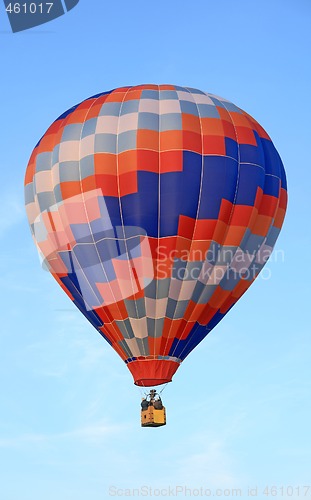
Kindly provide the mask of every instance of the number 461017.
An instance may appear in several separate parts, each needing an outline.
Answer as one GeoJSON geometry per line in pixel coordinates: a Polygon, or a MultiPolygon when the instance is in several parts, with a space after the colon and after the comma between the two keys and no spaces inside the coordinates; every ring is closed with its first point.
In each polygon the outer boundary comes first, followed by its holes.
{"type": "Polygon", "coordinates": [[[34,3],[11,3],[6,7],[6,11],[11,14],[48,14],[50,13],[53,6],[53,2],[50,3],[44,2],[38,4],[34,3]]]}

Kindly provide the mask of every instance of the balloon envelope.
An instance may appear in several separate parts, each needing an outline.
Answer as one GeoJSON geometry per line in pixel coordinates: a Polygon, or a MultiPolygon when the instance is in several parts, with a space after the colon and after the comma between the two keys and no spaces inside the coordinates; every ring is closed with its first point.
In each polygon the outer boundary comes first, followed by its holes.
{"type": "Polygon", "coordinates": [[[168,85],[141,85],[121,88],[91,97],[61,115],[46,132],[33,151],[26,173],[25,186],[26,208],[33,235],[46,266],[73,302],[126,363],[137,385],[150,386],[170,381],[180,363],[218,323],[249,287],[263,267],[273,248],[281,228],[286,208],[286,180],[282,162],[269,136],[253,118],[227,100],[195,89],[168,85]]]}

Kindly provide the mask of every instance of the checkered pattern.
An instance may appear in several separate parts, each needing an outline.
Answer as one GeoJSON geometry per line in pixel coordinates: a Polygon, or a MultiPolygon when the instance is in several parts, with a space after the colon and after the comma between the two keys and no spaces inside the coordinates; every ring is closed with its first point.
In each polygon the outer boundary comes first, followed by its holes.
{"type": "Polygon", "coordinates": [[[121,88],[92,97],[67,111],[52,124],[33,151],[26,173],[25,193],[28,218],[37,244],[52,274],[76,305],[131,368],[135,361],[159,360],[172,362],[177,366],[217,324],[247,289],[261,270],[274,246],[283,222],[287,202],[286,179],[282,162],[268,135],[252,117],[225,99],[193,89],[169,85],[142,85],[121,88]]]}

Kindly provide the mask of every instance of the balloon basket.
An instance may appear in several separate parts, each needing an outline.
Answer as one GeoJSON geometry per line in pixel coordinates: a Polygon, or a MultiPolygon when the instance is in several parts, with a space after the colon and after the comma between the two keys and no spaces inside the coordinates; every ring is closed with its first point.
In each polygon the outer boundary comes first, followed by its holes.
{"type": "Polygon", "coordinates": [[[141,408],[141,427],[157,427],[161,426],[166,425],[166,412],[165,408],[162,403],[161,397],[157,394],[154,389],[149,391],[151,392],[142,399],[141,408]]]}
{"type": "Polygon", "coordinates": [[[166,425],[166,414],[165,407],[162,408],[164,409],[158,410],[151,406],[147,408],[149,409],[143,410],[141,412],[141,426],[144,427],[157,427],[161,426],[166,425]]]}

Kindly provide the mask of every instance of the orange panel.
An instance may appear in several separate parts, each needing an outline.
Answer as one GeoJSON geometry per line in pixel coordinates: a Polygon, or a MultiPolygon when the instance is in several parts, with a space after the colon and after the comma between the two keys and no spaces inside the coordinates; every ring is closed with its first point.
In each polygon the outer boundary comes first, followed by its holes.
{"type": "Polygon", "coordinates": [[[82,185],[82,191],[85,192],[95,190],[97,187],[96,182],[96,178],[95,178],[92,176],[82,179],[81,183],[82,185]]]}
{"type": "Polygon", "coordinates": [[[248,118],[252,125],[252,126],[256,131],[261,138],[263,138],[267,139],[271,141],[270,137],[260,124],[252,117],[247,113],[245,111],[244,113],[248,118]]]}
{"type": "MultiPolygon", "coordinates": [[[[99,101],[99,99],[104,100],[101,98],[89,98],[79,104],[76,109],[80,110],[84,109],[85,110],[89,110],[93,104],[97,101],[99,101]]],[[[101,96],[104,97],[106,96],[101,96]]]]}
{"type": "Polygon", "coordinates": [[[202,261],[206,259],[207,254],[210,247],[211,241],[200,241],[193,240],[190,248],[188,253],[187,260],[192,262],[197,261],[202,261]]]}
{"type": "Polygon", "coordinates": [[[234,226],[239,226],[248,227],[251,216],[253,215],[254,209],[252,206],[244,205],[235,205],[233,212],[233,213],[230,224],[234,226]]]}
{"type": "Polygon", "coordinates": [[[170,130],[168,131],[164,131],[160,133],[160,149],[161,151],[168,150],[174,150],[178,149],[182,150],[183,148],[183,131],[175,131],[170,130]]]}
{"type": "Polygon", "coordinates": [[[250,122],[248,117],[244,112],[240,113],[236,111],[230,111],[230,117],[235,127],[240,127],[253,128],[251,123],[250,122]]]}
{"type": "Polygon", "coordinates": [[[216,118],[201,118],[202,132],[203,136],[220,136],[224,137],[224,133],[222,121],[220,119],[216,118]]]}
{"type": "Polygon", "coordinates": [[[259,212],[260,215],[264,215],[272,217],[274,217],[278,204],[279,200],[274,196],[264,194],[262,198],[260,207],[259,212]]]}
{"type": "Polygon", "coordinates": [[[131,172],[136,172],[138,160],[137,159],[138,154],[136,150],[130,150],[120,153],[116,156],[117,166],[118,175],[119,175],[131,172]]]}
{"type": "Polygon", "coordinates": [[[176,253],[176,258],[185,258],[189,255],[192,243],[192,236],[191,239],[185,238],[181,236],[178,236],[177,239],[175,247],[176,253]]]}
{"type": "Polygon", "coordinates": [[[237,299],[231,295],[228,298],[221,307],[219,311],[220,311],[221,314],[226,314],[231,307],[237,302],[237,299]]]}
{"type": "Polygon", "coordinates": [[[219,220],[216,225],[214,234],[213,235],[213,240],[214,240],[218,243],[222,244],[224,240],[228,226],[223,222],[219,220]]]}
{"type": "Polygon", "coordinates": [[[111,314],[107,308],[107,306],[104,306],[96,309],[96,313],[104,323],[111,323],[113,320],[113,318],[111,314]]]}
{"type": "Polygon", "coordinates": [[[279,208],[276,215],[273,225],[278,228],[281,228],[285,217],[285,209],[281,208],[279,208]]]}
{"type": "Polygon", "coordinates": [[[119,189],[117,176],[113,175],[96,175],[96,186],[101,189],[104,196],[110,196],[119,197],[119,189]]]}
{"type": "Polygon", "coordinates": [[[244,127],[239,126],[237,127],[236,127],[238,142],[242,144],[245,144],[257,146],[257,142],[252,128],[244,127]]]}
{"type": "Polygon", "coordinates": [[[190,114],[182,113],[182,125],[183,131],[191,131],[201,135],[201,130],[200,121],[199,117],[190,114]]]}
{"type": "Polygon", "coordinates": [[[161,351],[162,337],[157,338],[149,337],[148,338],[149,351],[151,354],[158,355],[162,354],[161,351]]]}
{"type": "Polygon", "coordinates": [[[234,246],[238,246],[241,242],[244,236],[245,232],[245,227],[235,226],[229,226],[228,231],[225,238],[224,243],[226,245],[234,246]]]}
{"type": "Polygon", "coordinates": [[[287,191],[283,188],[281,188],[280,192],[280,196],[279,207],[285,209],[286,209],[287,203],[287,196],[288,198],[287,191]]]}
{"type": "Polygon", "coordinates": [[[181,340],[185,340],[188,336],[195,324],[195,322],[188,322],[183,319],[182,319],[179,327],[175,334],[175,337],[181,340]]]}
{"type": "Polygon", "coordinates": [[[128,318],[128,313],[123,301],[119,301],[105,306],[106,309],[114,320],[124,320],[124,319],[128,318]]]}
{"type": "Polygon", "coordinates": [[[215,308],[211,307],[210,304],[205,304],[202,312],[197,321],[202,325],[207,325],[212,319],[217,312],[218,308],[219,307],[215,308]]]}
{"type": "Polygon", "coordinates": [[[87,120],[98,117],[103,104],[105,100],[100,101],[98,103],[91,105],[90,106],[87,112],[86,120],[87,120]]]}
{"type": "Polygon", "coordinates": [[[254,207],[258,209],[259,209],[261,202],[263,194],[263,192],[262,188],[258,187],[256,193],[254,204],[254,207]]]}
{"type": "Polygon", "coordinates": [[[173,319],[170,324],[169,335],[170,338],[175,338],[177,333],[180,328],[181,326],[182,328],[184,323],[185,323],[183,319],[173,319]]]}
{"type": "Polygon", "coordinates": [[[164,84],[158,86],[159,90],[171,90],[176,91],[176,89],[174,85],[164,84]]]}
{"type": "Polygon", "coordinates": [[[136,89],[147,90],[154,90],[158,91],[159,86],[154,84],[142,84],[140,85],[136,85],[135,87],[136,89]]]}
{"type": "Polygon", "coordinates": [[[33,182],[33,178],[35,173],[35,165],[34,160],[35,156],[34,153],[33,153],[29,161],[29,163],[26,171],[25,180],[25,186],[33,182]]]}
{"type": "Polygon", "coordinates": [[[222,136],[208,135],[210,136],[204,135],[203,142],[203,152],[206,156],[207,154],[212,155],[226,155],[225,140],[223,134],[222,136]]]}
{"type": "Polygon", "coordinates": [[[183,133],[183,149],[195,152],[202,154],[203,150],[202,139],[201,133],[194,132],[185,130],[183,133]]]}
{"type": "Polygon", "coordinates": [[[222,221],[226,224],[227,224],[230,218],[233,208],[233,204],[229,201],[225,199],[222,199],[222,200],[218,216],[218,220],[222,221]]]}
{"type": "Polygon", "coordinates": [[[150,150],[138,150],[137,153],[137,170],[146,171],[157,173],[159,173],[159,156],[158,152],[150,150]]]}
{"type": "Polygon", "coordinates": [[[47,152],[52,152],[56,144],[56,135],[57,131],[53,131],[55,132],[47,132],[43,137],[40,143],[40,150],[43,150],[47,152]]]}
{"type": "Polygon", "coordinates": [[[160,150],[159,149],[159,140],[160,142],[159,132],[157,131],[141,129],[137,129],[137,149],[150,149],[156,151],[160,150]]]}
{"type": "Polygon", "coordinates": [[[183,155],[182,151],[176,150],[177,151],[171,150],[173,151],[161,151],[160,154],[160,173],[174,172],[178,171],[182,171],[183,165],[183,155]]]}
{"type": "Polygon", "coordinates": [[[66,118],[65,120],[61,120],[60,123],[59,129],[57,131],[55,137],[55,143],[56,145],[60,143],[61,141],[64,128],[67,123],[66,122],[66,118]]]}
{"type": "Polygon", "coordinates": [[[144,289],[141,289],[139,290],[135,293],[128,297],[126,297],[130,300],[137,300],[141,298],[144,298],[145,297],[145,293],[144,289]]]}
{"type": "Polygon", "coordinates": [[[87,111],[83,109],[81,110],[77,109],[73,111],[70,115],[66,116],[66,125],[71,124],[83,123],[85,121],[87,113],[87,111]]]}
{"type": "Polygon", "coordinates": [[[222,120],[222,124],[223,128],[224,136],[233,139],[235,142],[237,139],[236,132],[234,127],[232,123],[227,121],[228,120],[222,120]]]}
{"type": "Polygon", "coordinates": [[[231,292],[232,291],[224,290],[220,287],[218,287],[215,291],[211,298],[210,297],[209,304],[210,306],[216,309],[219,309],[225,300],[230,296],[231,292]]]}
{"type": "Polygon", "coordinates": [[[130,89],[129,92],[126,93],[124,100],[124,102],[127,101],[134,100],[138,100],[141,98],[142,90],[143,89],[139,89],[135,88],[136,89],[130,89]]]}
{"type": "Polygon", "coordinates": [[[161,246],[161,252],[162,252],[168,256],[170,256],[171,252],[174,251],[176,244],[176,236],[171,236],[169,237],[161,238],[159,243],[160,243],[159,251],[161,246]]]}
{"type": "Polygon", "coordinates": [[[182,215],[180,215],[179,218],[178,231],[178,235],[182,236],[186,238],[192,239],[192,237],[195,225],[195,219],[182,215]]]}
{"type": "Polygon", "coordinates": [[[192,322],[198,321],[198,319],[203,312],[206,306],[206,304],[197,304],[190,300],[187,308],[184,315],[184,319],[187,321],[192,322]]]}
{"type": "Polygon", "coordinates": [[[64,199],[70,198],[77,195],[81,193],[81,188],[80,181],[71,181],[69,182],[62,182],[60,185],[63,200],[64,199]]]}
{"type": "Polygon", "coordinates": [[[121,87],[123,88],[119,88],[113,91],[109,94],[107,96],[106,102],[122,102],[124,99],[124,97],[127,92],[129,88],[130,87],[121,87]]]}
{"type": "Polygon", "coordinates": [[[257,215],[254,225],[252,228],[252,233],[255,234],[262,236],[266,236],[272,223],[273,219],[272,217],[264,215],[257,215]]]}
{"type": "Polygon", "coordinates": [[[94,155],[95,173],[96,174],[105,174],[116,175],[117,173],[117,159],[116,155],[108,153],[97,153],[94,155]]]}
{"type": "Polygon", "coordinates": [[[211,220],[203,219],[198,219],[195,225],[193,239],[200,240],[212,239],[218,222],[217,220],[209,219],[211,220]]]}
{"type": "Polygon", "coordinates": [[[162,337],[161,350],[161,354],[165,356],[167,356],[169,353],[174,341],[174,338],[172,337],[168,338],[164,337],[162,337]]]}

